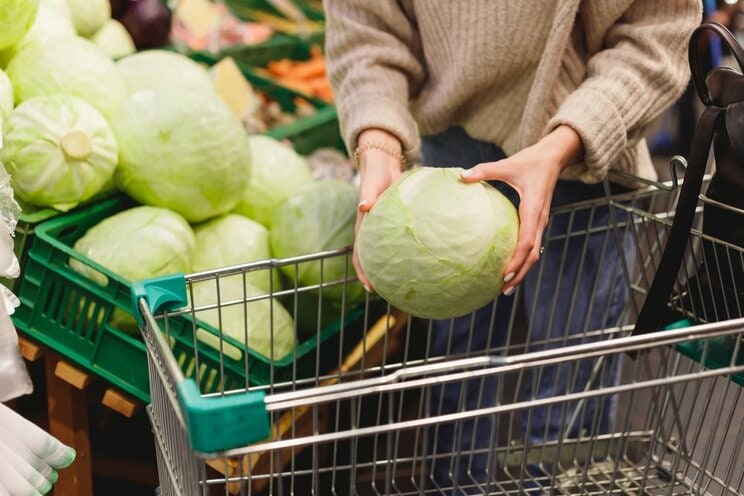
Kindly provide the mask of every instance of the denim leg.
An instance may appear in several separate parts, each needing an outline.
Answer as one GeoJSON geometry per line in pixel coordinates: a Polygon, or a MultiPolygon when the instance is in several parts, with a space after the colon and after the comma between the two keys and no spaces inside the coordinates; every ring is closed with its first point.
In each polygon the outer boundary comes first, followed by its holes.
{"type": "MultiPolygon", "coordinates": [[[[496,432],[492,418],[483,418],[439,425],[430,429],[429,454],[433,457],[432,472],[433,483],[440,488],[454,488],[452,494],[482,494],[482,490],[473,485],[485,483],[495,463],[488,453],[496,441],[496,432]]],[[[463,357],[483,354],[487,350],[503,347],[514,302],[513,297],[500,297],[496,303],[489,304],[470,315],[454,319],[432,321],[430,354],[434,356],[463,357]]],[[[454,128],[440,135],[423,138],[423,164],[429,166],[455,166],[469,168],[481,162],[504,158],[503,152],[492,144],[480,142],[469,137],[460,128],[454,128]]],[[[500,385],[494,377],[431,388],[429,406],[431,415],[438,415],[482,408],[495,405],[500,385]]]]}
{"type": "MultiPolygon", "coordinates": [[[[601,336],[587,336],[586,332],[602,330],[619,324],[628,298],[623,262],[632,256],[631,232],[620,233],[623,240],[622,254],[614,230],[607,227],[611,221],[609,209],[605,206],[552,216],[541,260],[529,273],[523,283],[523,292],[529,328],[528,335],[529,350],[533,351],[599,340],[601,336]],[[597,232],[589,233],[588,228],[595,228],[597,232]]],[[[530,445],[578,435],[593,435],[610,432],[613,427],[617,397],[611,396],[581,402],[528,409],[521,416],[523,430],[530,445]]],[[[620,363],[610,358],[588,360],[547,367],[528,375],[522,389],[522,398],[526,400],[554,397],[566,393],[615,385],[619,377],[620,363]]],[[[598,187],[572,182],[559,181],[554,199],[559,204],[582,200],[603,194],[598,187]]]]}

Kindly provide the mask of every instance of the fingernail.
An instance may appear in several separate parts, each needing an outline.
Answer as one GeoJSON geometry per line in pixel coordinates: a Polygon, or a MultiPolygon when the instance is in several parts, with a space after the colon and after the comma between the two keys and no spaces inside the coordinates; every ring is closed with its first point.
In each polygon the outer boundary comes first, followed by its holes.
{"type": "Polygon", "coordinates": [[[460,173],[462,178],[466,178],[471,176],[473,175],[473,171],[471,170],[465,170],[460,173]]]}
{"type": "Polygon", "coordinates": [[[513,286],[511,287],[510,287],[502,293],[506,296],[509,296],[513,294],[515,290],[515,287],[513,286]]]}
{"type": "Polygon", "coordinates": [[[364,206],[365,208],[368,204],[368,201],[366,200],[362,200],[358,205],[358,210],[360,210],[361,211],[364,206]]]}
{"type": "Polygon", "coordinates": [[[366,292],[370,293],[372,292],[370,287],[369,286],[365,284],[364,287],[364,288],[366,291],[366,292]]]}
{"type": "Polygon", "coordinates": [[[512,280],[515,276],[515,272],[511,272],[505,276],[503,280],[506,284],[507,283],[512,280]]]}

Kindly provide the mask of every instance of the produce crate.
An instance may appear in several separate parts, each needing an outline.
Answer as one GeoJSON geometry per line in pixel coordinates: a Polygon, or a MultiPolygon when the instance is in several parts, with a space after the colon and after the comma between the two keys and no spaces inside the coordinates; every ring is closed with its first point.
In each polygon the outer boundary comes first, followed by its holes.
{"type": "MultiPolygon", "coordinates": [[[[45,207],[36,207],[19,202],[21,205],[22,211],[15,229],[14,246],[14,252],[20,264],[21,271],[23,271],[26,264],[27,252],[33,239],[36,226],[45,221],[62,214],[63,213],[53,208],[45,207]]],[[[15,279],[0,278],[0,283],[9,289],[15,291],[19,285],[22,275],[15,279]]],[[[83,206],[94,203],[105,197],[110,195],[110,193],[102,193],[87,202],[80,204],[83,206]]]]}
{"type": "MultiPolygon", "coordinates": [[[[145,402],[150,402],[145,347],[139,336],[122,331],[117,325],[123,312],[131,316],[130,283],[75,251],[72,246],[88,229],[103,219],[135,205],[129,198],[117,196],[72,213],[62,215],[37,226],[33,243],[28,253],[25,272],[21,280],[19,295],[21,305],[13,316],[15,324],[21,332],[48,346],[75,363],[107,380],[120,389],[145,402]],[[71,257],[106,276],[107,284],[103,286],[73,270],[68,263],[71,257]]],[[[193,323],[188,316],[169,320],[170,344],[185,374],[196,379],[204,390],[216,392],[245,384],[246,374],[251,385],[266,385],[269,380],[282,381],[299,374],[313,375],[321,364],[332,362],[339,352],[340,321],[332,322],[299,343],[294,355],[272,361],[250,350],[246,352],[248,358],[236,360],[220,354],[216,349],[200,343],[198,370],[193,355],[194,346],[193,323]],[[223,382],[217,381],[218,376],[226,378],[223,382]]],[[[343,321],[346,332],[355,326],[353,319],[347,318],[343,321]]],[[[215,332],[212,328],[200,322],[199,327],[215,332]]],[[[301,337],[309,334],[299,329],[301,337]]]]}

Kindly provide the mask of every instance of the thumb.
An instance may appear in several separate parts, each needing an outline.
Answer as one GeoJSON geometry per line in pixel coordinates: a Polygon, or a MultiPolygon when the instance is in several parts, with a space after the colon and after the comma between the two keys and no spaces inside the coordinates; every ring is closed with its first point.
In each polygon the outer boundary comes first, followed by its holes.
{"type": "Polygon", "coordinates": [[[384,170],[376,169],[369,170],[363,177],[360,185],[359,204],[358,208],[359,212],[366,213],[371,209],[379,197],[391,183],[391,178],[384,170]]]}
{"type": "Polygon", "coordinates": [[[503,166],[502,161],[498,161],[496,162],[489,162],[478,164],[470,169],[464,170],[461,174],[462,182],[471,183],[482,181],[498,180],[507,181],[508,179],[506,172],[508,168],[503,166]]]}

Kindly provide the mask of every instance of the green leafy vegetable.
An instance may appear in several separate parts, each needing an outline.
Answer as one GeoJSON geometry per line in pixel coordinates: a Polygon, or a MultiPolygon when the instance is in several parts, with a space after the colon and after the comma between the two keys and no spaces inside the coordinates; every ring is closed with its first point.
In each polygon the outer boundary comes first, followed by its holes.
{"type": "Polygon", "coordinates": [[[417,317],[442,319],[464,315],[485,305],[499,294],[502,284],[502,273],[516,246],[519,223],[516,209],[506,197],[487,183],[465,184],[460,179],[460,168],[421,168],[406,174],[383,194],[363,219],[358,236],[359,257],[363,270],[377,292],[391,304],[417,317]]]}
{"type": "Polygon", "coordinates": [[[118,148],[113,132],[99,111],[84,101],[70,95],[52,95],[29,99],[19,105],[11,115],[5,125],[4,146],[0,154],[12,177],[15,191],[20,198],[29,203],[40,206],[50,206],[64,212],[95,195],[112,179],[118,156],[118,148]]]}
{"type": "Polygon", "coordinates": [[[257,135],[251,137],[252,173],[247,186],[244,190],[242,198],[235,211],[270,227],[274,213],[280,204],[304,186],[312,182],[312,173],[306,161],[290,147],[270,137],[257,135]]]}
{"type": "Polygon", "coordinates": [[[129,96],[110,120],[120,148],[120,163],[115,175],[118,187],[143,204],[169,208],[184,216],[189,222],[199,222],[231,211],[238,202],[249,178],[251,161],[248,138],[240,122],[217,96],[196,95],[187,88],[163,86],[157,88],[138,91],[129,96]]]}

